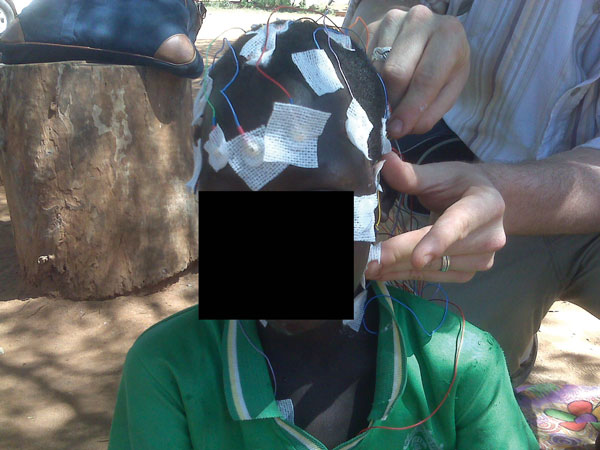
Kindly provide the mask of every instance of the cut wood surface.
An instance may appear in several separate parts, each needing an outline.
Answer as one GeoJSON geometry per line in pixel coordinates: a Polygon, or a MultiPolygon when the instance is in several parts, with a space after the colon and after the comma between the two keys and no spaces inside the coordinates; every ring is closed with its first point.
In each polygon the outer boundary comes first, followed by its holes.
{"type": "Polygon", "coordinates": [[[157,283],[185,269],[198,254],[197,200],[184,186],[194,170],[190,129],[192,102],[191,81],[151,68],[89,64],[82,62],[62,62],[57,63],[4,66],[0,72],[0,169],[5,187],[21,274],[31,285],[75,299],[105,298],[157,283]]]}

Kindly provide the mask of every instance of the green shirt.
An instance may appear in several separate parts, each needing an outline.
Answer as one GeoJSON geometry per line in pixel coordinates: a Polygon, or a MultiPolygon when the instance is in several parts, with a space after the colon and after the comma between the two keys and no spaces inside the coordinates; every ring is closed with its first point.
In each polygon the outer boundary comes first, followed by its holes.
{"type": "MultiPolygon", "coordinates": [[[[165,319],[144,332],[128,352],[124,368],[111,430],[109,449],[230,449],[283,450],[326,449],[324,445],[305,431],[284,419],[274,395],[267,364],[263,356],[248,342],[237,321],[198,321],[198,307],[192,307],[165,319]]],[[[449,396],[436,414],[420,426],[406,430],[371,429],[340,445],[335,449],[514,449],[519,450],[540,448],[515,400],[502,351],[492,336],[467,323],[458,365],[458,375],[449,396]]],[[[440,403],[447,391],[453,376],[456,350],[461,329],[461,318],[449,312],[441,328],[430,337],[421,328],[410,311],[388,297],[382,297],[378,300],[380,313],[377,359],[377,378],[373,405],[369,416],[370,426],[403,427],[417,423],[428,416],[440,403]]],[[[444,314],[444,308],[402,291],[377,284],[376,293],[392,296],[411,308],[427,330],[434,330],[444,314]]],[[[255,347],[262,350],[254,321],[242,321],[244,329],[255,347]]]]}

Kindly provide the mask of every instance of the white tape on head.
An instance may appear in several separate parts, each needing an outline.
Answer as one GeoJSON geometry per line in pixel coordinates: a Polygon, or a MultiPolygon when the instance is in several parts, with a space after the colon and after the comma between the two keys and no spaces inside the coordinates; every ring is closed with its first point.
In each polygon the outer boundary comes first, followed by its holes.
{"type": "Polygon", "coordinates": [[[308,51],[293,53],[291,56],[293,61],[298,68],[309,85],[318,96],[334,92],[344,88],[338,77],[334,67],[331,61],[323,49],[313,49],[308,51]]]}
{"type": "Polygon", "coordinates": [[[277,162],[264,162],[264,147],[265,125],[256,129],[237,136],[227,143],[228,152],[230,156],[229,163],[233,169],[245,182],[253,191],[259,190],[265,185],[280,174],[289,164],[277,162]]]}
{"type": "Polygon", "coordinates": [[[385,116],[382,120],[381,138],[382,140],[382,156],[391,152],[392,150],[391,142],[390,141],[387,137],[387,122],[385,116]]]}
{"type": "Polygon", "coordinates": [[[370,160],[368,153],[368,138],[373,126],[364,110],[355,98],[353,98],[349,106],[347,113],[347,119],[345,125],[347,134],[351,142],[364,154],[366,158],[370,160]]]}
{"type": "Polygon", "coordinates": [[[353,49],[351,38],[347,35],[332,29],[324,28],[327,34],[332,40],[336,42],[340,45],[346,50],[355,51],[354,47],[353,49]]]}
{"type": "Polygon", "coordinates": [[[194,169],[193,174],[190,180],[186,183],[186,187],[193,193],[197,192],[196,191],[196,187],[199,176],[201,171],[202,165],[202,153],[201,155],[202,141],[200,140],[193,145],[193,151],[194,169]]]}
{"type": "Polygon", "coordinates": [[[210,76],[206,75],[203,81],[200,89],[198,93],[194,102],[193,111],[193,116],[192,125],[195,126],[195,125],[199,126],[202,124],[204,111],[209,97],[212,91],[213,84],[213,80],[210,76]]]}
{"type": "Polygon", "coordinates": [[[246,63],[252,65],[256,65],[262,53],[261,66],[267,66],[269,62],[276,45],[276,39],[277,35],[286,32],[291,21],[286,21],[279,23],[270,23],[268,29],[268,37],[267,34],[267,29],[266,25],[259,29],[254,37],[247,41],[240,51],[240,55],[247,59],[246,63]],[[263,49],[265,46],[266,41],[266,48],[263,55],[263,49]]]}
{"type": "Polygon", "coordinates": [[[354,241],[358,241],[375,242],[375,209],[378,205],[378,200],[377,193],[367,195],[354,197],[354,241]]]}
{"type": "Polygon", "coordinates": [[[266,128],[265,139],[265,151],[264,158],[265,162],[279,162],[305,168],[318,168],[318,138],[322,133],[327,121],[332,114],[297,105],[276,102],[266,128]]]}
{"type": "Polygon", "coordinates": [[[372,261],[376,261],[381,264],[381,242],[377,242],[379,243],[371,244],[369,253],[368,262],[368,263],[372,261]]]}
{"type": "Polygon", "coordinates": [[[209,154],[209,163],[215,171],[219,171],[227,165],[229,159],[229,155],[227,145],[224,134],[220,126],[218,125],[209,133],[209,138],[204,147],[205,151],[209,154]]]}

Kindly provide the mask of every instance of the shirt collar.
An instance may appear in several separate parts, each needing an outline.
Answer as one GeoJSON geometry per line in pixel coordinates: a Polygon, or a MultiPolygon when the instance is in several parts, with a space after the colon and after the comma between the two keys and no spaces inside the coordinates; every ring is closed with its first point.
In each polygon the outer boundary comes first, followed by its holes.
{"type": "MultiPolygon", "coordinates": [[[[228,409],[233,420],[246,420],[283,417],[275,399],[270,377],[269,369],[256,328],[256,320],[229,320],[225,322],[222,340],[222,354],[224,386],[228,409]]],[[[380,312],[375,395],[369,420],[384,420],[404,389],[406,378],[406,353],[404,349],[402,334],[395,319],[394,304],[386,286],[381,283],[372,283],[374,296],[369,289],[369,295],[362,299],[363,306],[370,299],[377,300],[380,312]]]]}

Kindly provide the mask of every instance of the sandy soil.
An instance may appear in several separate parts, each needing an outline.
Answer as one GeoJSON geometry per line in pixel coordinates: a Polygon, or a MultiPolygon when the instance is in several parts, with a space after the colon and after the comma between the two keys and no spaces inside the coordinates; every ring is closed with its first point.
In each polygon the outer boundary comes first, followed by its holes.
{"type": "MultiPolygon", "coordinates": [[[[106,449],[112,413],[125,354],[138,335],[152,324],[198,301],[198,268],[195,264],[183,273],[152,289],[109,300],[80,302],[39,295],[20,282],[12,228],[4,190],[0,186],[0,449],[106,449]]],[[[557,301],[544,322],[539,335],[540,343],[538,362],[529,380],[535,383],[548,381],[600,386],[600,321],[578,307],[557,301]]],[[[209,11],[205,24],[198,37],[198,44],[202,49],[227,26],[240,26],[248,29],[250,24],[266,22],[267,13],[252,11],[217,11],[209,11]]],[[[233,39],[237,35],[233,31],[228,34],[233,39]]]]}

